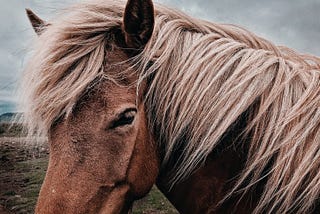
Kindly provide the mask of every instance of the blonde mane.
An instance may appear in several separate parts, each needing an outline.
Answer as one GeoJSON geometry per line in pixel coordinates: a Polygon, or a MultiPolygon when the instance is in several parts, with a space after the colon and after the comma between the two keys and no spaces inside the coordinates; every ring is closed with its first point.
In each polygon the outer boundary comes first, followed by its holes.
{"type": "MultiPolygon", "coordinates": [[[[238,135],[250,138],[250,147],[246,166],[229,196],[237,191],[247,192],[262,178],[268,178],[255,213],[268,212],[288,213],[293,210],[298,213],[307,213],[313,209],[320,193],[320,58],[308,55],[301,55],[288,48],[277,46],[237,26],[211,23],[192,18],[182,13],[156,4],[155,28],[151,40],[140,55],[132,59],[133,67],[140,72],[139,82],[149,79],[151,80],[145,101],[151,128],[156,128],[165,149],[164,166],[175,150],[183,143],[184,148],[180,162],[176,165],[173,184],[188,176],[205,161],[207,157],[215,148],[223,136],[245,111],[251,109],[247,118],[248,124],[245,132],[238,135]],[[248,178],[250,182],[245,189],[239,189],[248,178]],[[185,137],[186,142],[181,142],[181,137],[185,137]],[[265,174],[268,166],[270,170],[265,174]]],[[[54,20],[48,28],[39,38],[35,53],[26,70],[23,90],[25,119],[31,131],[46,134],[52,124],[60,117],[70,114],[74,106],[86,89],[96,80],[103,77],[114,79],[118,78],[104,73],[104,69],[107,64],[107,52],[112,52],[113,37],[112,30],[120,27],[125,3],[117,1],[104,1],[76,5],[68,14],[54,20]]]]}

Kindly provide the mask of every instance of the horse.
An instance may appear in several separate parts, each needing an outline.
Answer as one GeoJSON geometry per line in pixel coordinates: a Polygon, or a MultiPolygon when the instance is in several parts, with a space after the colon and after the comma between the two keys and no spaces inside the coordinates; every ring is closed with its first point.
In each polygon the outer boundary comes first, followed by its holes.
{"type": "Polygon", "coordinates": [[[23,76],[21,92],[24,119],[29,135],[46,136],[50,149],[49,164],[36,207],[36,213],[130,213],[133,202],[145,196],[155,184],[180,213],[310,213],[319,211],[320,175],[320,57],[298,53],[289,48],[276,45],[238,26],[227,24],[218,24],[193,18],[177,10],[153,3],[149,0],[130,0],[126,2],[109,0],[94,0],[86,3],[80,3],[64,11],[49,22],[43,20],[28,9],[27,14],[38,37],[23,76]]]}

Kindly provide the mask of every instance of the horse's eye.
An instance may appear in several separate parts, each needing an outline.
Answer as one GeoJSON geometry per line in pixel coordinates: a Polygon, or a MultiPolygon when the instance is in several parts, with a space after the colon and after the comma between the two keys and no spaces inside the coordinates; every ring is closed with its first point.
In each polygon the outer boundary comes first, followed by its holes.
{"type": "Polygon", "coordinates": [[[137,112],[137,109],[133,108],[128,108],[130,109],[126,109],[125,111],[118,115],[118,116],[111,124],[110,129],[112,129],[123,126],[132,124],[132,123],[134,120],[135,116],[137,112]]]}

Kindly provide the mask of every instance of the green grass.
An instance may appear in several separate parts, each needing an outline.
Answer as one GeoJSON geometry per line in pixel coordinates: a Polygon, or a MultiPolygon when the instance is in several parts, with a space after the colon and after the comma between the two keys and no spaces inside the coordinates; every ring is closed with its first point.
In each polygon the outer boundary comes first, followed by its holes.
{"type": "Polygon", "coordinates": [[[5,195],[10,196],[7,199],[5,206],[9,208],[15,213],[19,214],[26,213],[33,213],[34,208],[37,200],[41,185],[45,175],[45,171],[47,164],[47,158],[41,158],[37,159],[29,160],[18,162],[14,165],[14,171],[12,174],[12,178],[15,182],[14,186],[15,186],[16,190],[11,190],[6,192],[5,195]]]}
{"type": "Polygon", "coordinates": [[[147,196],[139,201],[135,202],[135,204],[133,208],[133,214],[145,214],[149,213],[166,214],[176,214],[178,213],[174,207],[171,204],[155,186],[151,189],[151,190],[147,196]]]}
{"type": "Polygon", "coordinates": [[[0,122],[0,137],[16,137],[25,136],[26,134],[26,133],[22,125],[17,123],[6,123],[0,122]]]}

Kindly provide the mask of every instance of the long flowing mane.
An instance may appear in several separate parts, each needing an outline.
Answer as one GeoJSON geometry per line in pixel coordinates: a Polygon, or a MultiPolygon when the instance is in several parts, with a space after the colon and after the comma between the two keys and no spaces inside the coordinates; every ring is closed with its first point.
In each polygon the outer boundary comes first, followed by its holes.
{"type": "MultiPolygon", "coordinates": [[[[140,74],[139,83],[147,79],[150,83],[145,102],[151,129],[158,129],[160,141],[165,148],[164,166],[177,148],[184,147],[180,159],[174,168],[175,172],[172,182],[177,182],[189,175],[206,160],[207,156],[214,150],[223,136],[245,112],[249,112],[246,116],[247,126],[234,141],[235,145],[249,141],[249,152],[246,165],[230,195],[238,191],[248,191],[263,178],[268,179],[255,212],[260,214],[263,210],[283,212],[295,211],[299,213],[305,213],[313,209],[320,193],[320,58],[299,54],[288,48],[277,46],[237,26],[222,24],[216,24],[192,18],[182,13],[156,4],[155,29],[151,40],[141,54],[131,60],[133,66],[140,74]],[[244,189],[240,189],[244,182],[250,180],[244,189]]],[[[102,78],[108,78],[115,81],[123,75],[114,76],[104,73],[105,66],[113,66],[108,64],[108,54],[112,53],[115,37],[114,32],[121,28],[122,16],[125,3],[120,1],[102,1],[80,4],[53,21],[46,31],[40,36],[32,59],[26,70],[23,89],[25,119],[32,133],[36,132],[46,134],[52,124],[59,118],[70,115],[74,106],[86,90],[102,78]]]]}

